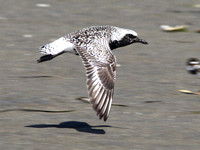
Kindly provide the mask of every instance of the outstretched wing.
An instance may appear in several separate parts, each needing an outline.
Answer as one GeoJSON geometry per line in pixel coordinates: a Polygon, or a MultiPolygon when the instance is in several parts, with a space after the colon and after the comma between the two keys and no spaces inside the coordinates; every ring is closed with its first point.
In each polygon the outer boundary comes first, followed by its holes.
{"type": "Polygon", "coordinates": [[[81,58],[86,70],[87,82],[88,93],[90,98],[90,100],[93,105],[93,107],[100,119],[104,118],[104,121],[106,121],[108,117],[110,111],[114,90],[115,73],[116,65],[116,60],[109,47],[107,39],[102,38],[104,39],[99,39],[94,42],[90,45],[89,45],[87,49],[82,47],[77,47],[77,51],[79,54],[81,58]]]}

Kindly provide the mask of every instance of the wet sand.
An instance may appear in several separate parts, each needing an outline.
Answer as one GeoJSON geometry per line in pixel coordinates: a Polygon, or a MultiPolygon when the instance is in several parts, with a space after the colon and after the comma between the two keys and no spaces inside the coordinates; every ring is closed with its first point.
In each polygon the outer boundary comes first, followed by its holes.
{"type": "Polygon", "coordinates": [[[13,150],[53,150],[57,149],[86,150],[114,149],[155,150],[200,150],[200,96],[183,94],[177,90],[184,89],[195,91],[200,90],[200,79],[196,76],[188,74],[185,69],[185,63],[188,58],[200,56],[199,48],[200,34],[194,31],[200,28],[200,8],[193,7],[200,2],[196,0],[191,1],[185,0],[180,1],[150,0],[132,2],[131,0],[119,1],[94,1],[84,0],[80,2],[71,0],[45,1],[34,0],[30,1],[22,0],[18,2],[14,0],[1,1],[0,10],[0,62],[1,66],[0,77],[0,149],[13,150]],[[73,31],[92,25],[111,25],[133,29],[138,33],[140,37],[148,41],[149,45],[136,44],[115,50],[117,61],[121,66],[117,68],[117,78],[115,86],[114,104],[107,122],[98,119],[90,104],[77,100],[76,97],[87,97],[87,91],[85,83],[85,71],[79,57],[69,54],[63,55],[51,61],[39,64],[35,61],[41,56],[38,52],[38,47],[73,31]],[[188,30],[184,32],[176,32],[170,33],[161,31],[160,26],[164,24],[173,25],[188,25],[188,30]],[[39,3],[50,4],[45,7],[37,7],[39,3]]]}

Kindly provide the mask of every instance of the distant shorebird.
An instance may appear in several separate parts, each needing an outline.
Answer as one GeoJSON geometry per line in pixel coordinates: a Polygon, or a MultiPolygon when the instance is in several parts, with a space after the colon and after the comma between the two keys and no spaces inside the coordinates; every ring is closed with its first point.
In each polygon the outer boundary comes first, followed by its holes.
{"type": "Polygon", "coordinates": [[[186,63],[187,69],[188,72],[195,75],[200,75],[200,60],[196,58],[191,58],[189,59],[188,59],[186,63]]]}
{"type": "Polygon", "coordinates": [[[37,61],[38,63],[50,60],[64,53],[73,53],[80,56],[84,65],[86,70],[87,82],[88,94],[90,98],[90,102],[92,103],[93,107],[100,119],[104,119],[105,122],[108,117],[110,111],[114,90],[114,84],[116,76],[116,59],[111,50],[128,45],[133,43],[137,43],[148,44],[145,40],[140,39],[135,31],[112,26],[91,26],[93,27],[84,28],[78,31],[69,34],[41,47],[40,52],[44,55],[37,61]]]}

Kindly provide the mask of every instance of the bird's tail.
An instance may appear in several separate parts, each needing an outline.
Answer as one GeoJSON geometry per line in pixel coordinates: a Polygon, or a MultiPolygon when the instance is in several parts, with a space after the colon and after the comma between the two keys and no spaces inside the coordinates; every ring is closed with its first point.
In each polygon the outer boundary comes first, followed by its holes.
{"type": "Polygon", "coordinates": [[[36,61],[39,63],[45,61],[51,60],[52,59],[68,51],[73,50],[73,45],[70,41],[63,37],[60,38],[52,42],[40,47],[39,50],[40,53],[44,54],[44,55],[40,57],[41,58],[36,61]]]}
{"type": "Polygon", "coordinates": [[[48,61],[64,53],[65,52],[60,52],[62,53],[59,53],[55,55],[49,54],[41,56],[37,61],[39,63],[46,61],[48,61]]]}

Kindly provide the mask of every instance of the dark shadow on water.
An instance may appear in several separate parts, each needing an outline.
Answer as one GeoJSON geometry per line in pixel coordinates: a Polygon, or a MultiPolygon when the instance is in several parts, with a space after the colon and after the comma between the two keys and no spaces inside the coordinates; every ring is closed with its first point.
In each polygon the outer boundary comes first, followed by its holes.
{"type": "Polygon", "coordinates": [[[26,75],[22,76],[19,76],[19,78],[53,78],[53,76],[43,75],[26,75]]]}
{"type": "Polygon", "coordinates": [[[95,134],[104,134],[106,133],[103,129],[99,129],[97,128],[107,127],[111,127],[113,126],[105,125],[92,126],[85,122],[71,121],[67,121],[69,122],[63,122],[59,124],[38,124],[26,126],[24,127],[39,128],[71,128],[76,130],[80,132],[83,132],[95,134]]]}
{"type": "Polygon", "coordinates": [[[48,110],[34,109],[7,109],[3,110],[0,110],[0,113],[9,112],[16,111],[20,111],[24,112],[22,111],[27,112],[37,112],[52,113],[64,113],[73,112],[76,110],[60,110],[54,111],[48,110]]]}

